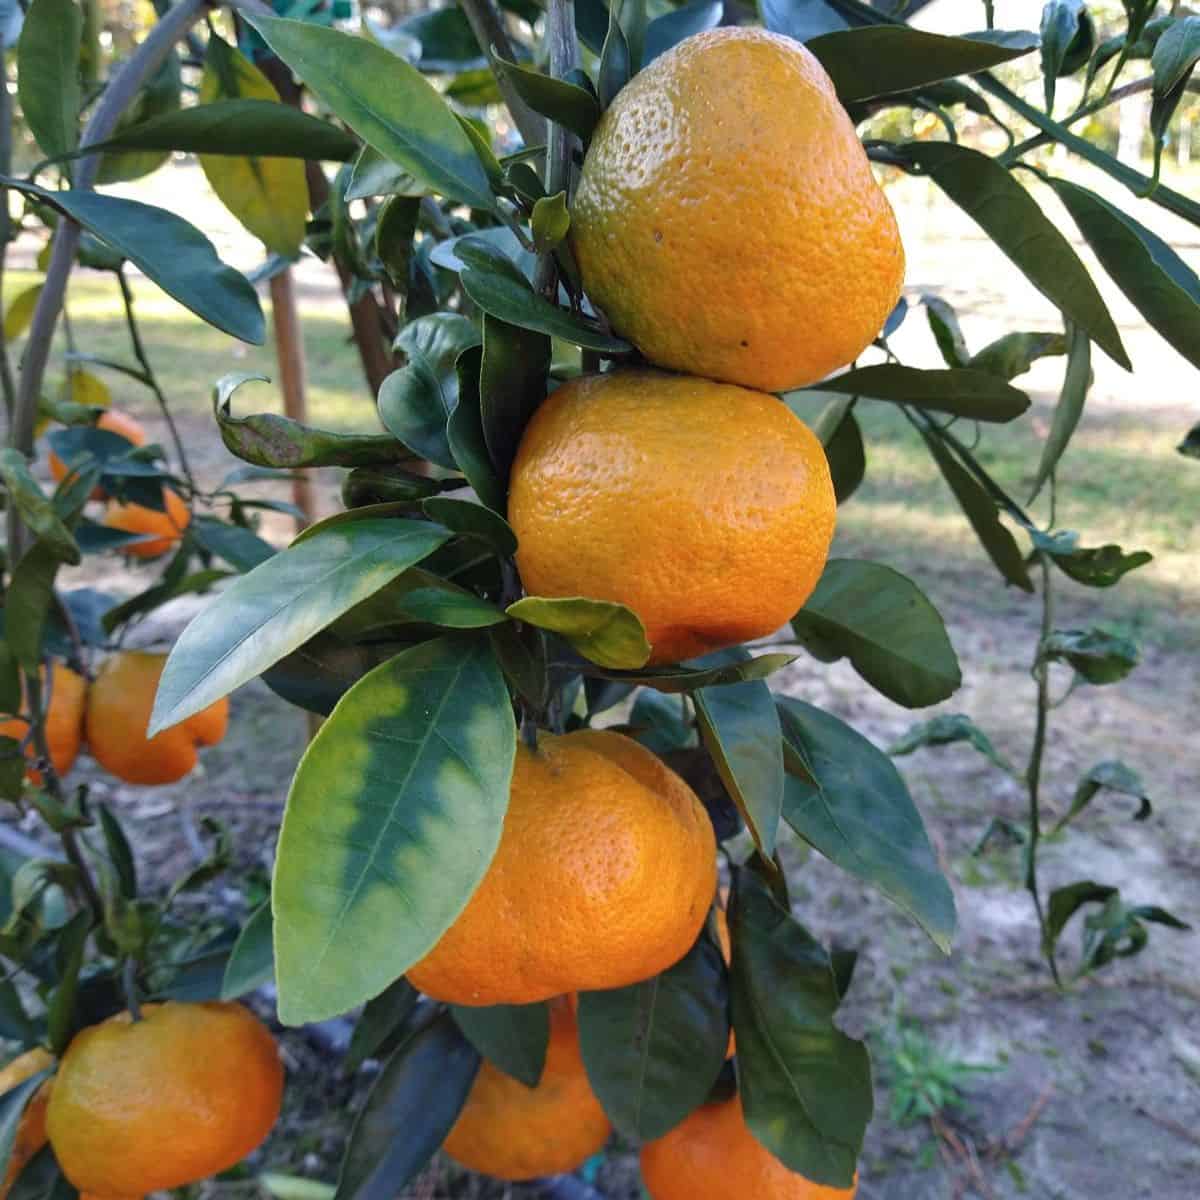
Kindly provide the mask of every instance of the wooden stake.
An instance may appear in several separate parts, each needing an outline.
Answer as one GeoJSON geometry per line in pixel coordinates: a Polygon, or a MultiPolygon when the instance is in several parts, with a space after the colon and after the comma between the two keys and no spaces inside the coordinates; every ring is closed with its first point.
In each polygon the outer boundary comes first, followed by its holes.
{"type": "MultiPolygon", "coordinates": [[[[299,322],[291,269],[287,268],[270,278],[270,290],[277,357],[285,414],[290,418],[302,423],[307,421],[305,361],[302,332],[299,322]]],[[[316,518],[316,503],[311,480],[306,471],[297,470],[293,483],[294,504],[304,513],[304,520],[297,523],[301,529],[316,518]]]]}

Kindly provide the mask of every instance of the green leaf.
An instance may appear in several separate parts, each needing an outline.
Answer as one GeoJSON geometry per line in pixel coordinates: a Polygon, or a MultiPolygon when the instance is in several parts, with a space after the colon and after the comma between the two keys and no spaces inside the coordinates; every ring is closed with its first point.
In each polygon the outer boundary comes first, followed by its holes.
{"type": "Polygon", "coordinates": [[[350,128],[384,155],[446,197],[489,211],[495,206],[488,179],[472,143],[439,93],[416,69],[375,43],[307,22],[255,15],[248,18],[276,53],[350,128]]]}
{"type": "MultiPolygon", "coordinates": [[[[757,848],[768,860],[774,854],[783,800],[784,770],[779,719],[768,686],[759,679],[716,687],[701,687],[692,693],[701,736],[722,781],[746,823],[757,848]]],[[[717,666],[748,659],[745,650],[723,651],[694,661],[699,665],[717,666]]]]}
{"type": "Polygon", "coordinates": [[[788,771],[785,784],[783,817],[796,832],[838,866],[874,886],[917,921],[943,953],[949,953],[956,926],[955,902],[906,785],[890,759],[869,741],[830,714],[793,698],[778,698],[788,771]]]}
{"type": "Polygon", "coordinates": [[[621,989],[581,993],[579,1007],[580,1042],[589,1083],[618,1132],[632,1141],[646,1141],[664,1136],[707,1099],[725,1061],[729,1038],[727,973],[719,949],[704,930],[691,950],[674,966],[649,980],[621,989]]]}
{"type": "Polygon", "coordinates": [[[536,1087],[542,1076],[550,1035],[550,1015],[548,1005],[543,1002],[524,1005],[500,1005],[481,1007],[451,1005],[450,1010],[456,1023],[467,1039],[483,1057],[502,1071],[530,1088],[536,1087]]]}
{"type": "Polygon", "coordinates": [[[946,365],[951,368],[963,368],[969,365],[970,357],[956,312],[948,302],[932,294],[925,294],[921,298],[926,311],[928,323],[946,365]]]}
{"type": "Polygon", "coordinates": [[[373,997],[427,953],[466,905],[495,854],[507,805],[517,735],[506,686],[486,639],[441,638],[407,650],[366,675],[345,694],[309,746],[294,776],[279,840],[273,889],[277,978],[281,1020],[295,1025],[337,1015],[373,997]]]}
{"type": "MultiPolygon", "coordinates": [[[[1200,15],[1184,15],[1166,29],[1156,43],[1151,59],[1153,70],[1153,97],[1150,119],[1150,127],[1155,139],[1154,160],[1154,179],[1158,179],[1162,152],[1165,146],[1169,123],[1183,98],[1187,84],[1200,61],[1200,15]]],[[[1189,136],[1185,131],[1181,136],[1189,136]]]]}
{"type": "Polygon", "coordinates": [[[1086,630],[1062,630],[1053,632],[1043,640],[1039,655],[1043,660],[1067,662],[1085,681],[1094,685],[1103,685],[1118,682],[1128,676],[1139,663],[1139,654],[1136,644],[1126,637],[1110,634],[1096,627],[1086,630]]]}
{"type": "Polygon", "coordinates": [[[1088,806],[1097,793],[1102,790],[1109,790],[1133,797],[1139,802],[1133,819],[1140,821],[1148,819],[1152,814],[1152,806],[1143,781],[1137,772],[1119,760],[1105,760],[1091,767],[1078,784],[1068,811],[1062,816],[1052,831],[1056,833],[1088,806]]]}
{"type": "Polygon", "coordinates": [[[570,225],[570,217],[566,201],[566,191],[560,191],[551,196],[543,196],[534,203],[530,220],[535,247],[540,254],[548,253],[559,247],[566,238],[570,225]]]}
{"type": "Polygon", "coordinates": [[[231,373],[221,378],[213,389],[213,410],[223,442],[230,452],[250,463],[263,467],[291,469],[306,466],[373,466],[391,461],[403,461],[411,458],[411,452],[389,435],[346,434],[316,429],[275,413],[263,413],[234,418],[231,411],[231,398],[237,388],[249,381],[266,381],[266,377],[244,373],[231,373]]]}
{"type": "Polygon", "coordinates": [[[409,322],[396,339],[396,347],[408,354],[421,354],[438,373],[447,401],[447,407],[453,408],[458,396],[455,366],[458,356],[467,349],[481,344],[482,336],[478,325],[459,314],[447,312],[437,312],[409,322]]]}
{"type": "Polygon", "coordinates": [[[632,58],[630,46],[620,20],[623,0],[612,0],[609,10],[608,30],[600,53],[597,74],[597,90],[601,106],[606,109],[611,105],[616,95],[627,83],[637,68],[632,58]]]}
{"type": "Polygon", "coordinates": [[[600,103],[593,93],[577,85],[513,63],[494,53],[491,60],[497,75],[507,80],[529,107],[575,133],[586,146],[601,115],[600,103]]]}
{"type": "Polygon", "coordinates": [[[272,545],[244,527],[229,524],[211,517],[197,517],[191,524],[190,531],[200,545],[214,555],[224,560],[241,572],[247,572],[273,556],[276,551],[272,545]]]}
{"type": "Polygon", "coordinates": [[[11,575],[4,605],[4,637],[22,667],[29,671],[37,670],[42,660],[43,650],[42,641],[46,618],[52,601],[54,580],[62,560],[45,544],[36,544],[24,554],[11,575]]]}
{"type": "Polygon", "coordinates": [[[1163,338],[1194,365],[1200,368],[1200,278],[1163,239],[1096,193],[1061,179],[1050,179],[1051,184],[1103,266],[1141,315],[1163,338]]]}
{"type": "Polygon", "coordinates": [[[967,365],[976,370],[986,371],[1009,381],[1027,372],[1035,361],[1043,357],[1062,355],[1067,353],[1067,341],[1063,334],[1033,331],[1005,334],[971,357],[967,365]]]}
{"type": "Polygon", "coordinates": [[[851,497],[861,484],[865,476],[866,464],[865,448],[860,426],[852,412],[846,411],[828,440],[822,440],[830,468],[837,504],[842,504],[851,497]]]}
{"type": "Polygon", "coordinates": [[[1033,501],[1054,472],[1081,418],[1092,380],[1091,359],[1091,342],[1087,333],[1077,327],[1070,327],[1068,357],[1063,383],[1030,495],[1029,504],[1033,501]]]}
{"type": "Polygon", "coordinates": [[[348,161],[359,152],[359,141],[334,125],[270,98],[241,98],[216,100],[156,116],[127,127],[107,141],[91,146],[88,150],[150,150],[260,158],[294,158],[321,161],[348,161]]]}
{"type": "Polygon", "coordinates": [[[150,736],[192,715],[276,663],[358,603],[384,586],[446,541],[449,532],[431,524],[400,519],[362,519],[321,528],[232,582],[189,624],[175,644],[163,672],[149,729],[150,736]]]}
{"type": "Polygon", "coordinates": [[[78,1027],[76,1008],[80,974],[83,964],[86,945],[91,931],[92,915],[87,911],[80,911],[57,933],[56,964],[58,968],[58,980],[47,1009],[47,1041],[52,1053],[61,1057],[78,1027]]]}
{"type": "Polygon", "coordinates": [[[642,65],[643,69],[663,53],[684,39],[719,25],[723,14],[723,7],[719,0],[694,0],[675,9],[666,11],[649,22],[646,31],[642,65]]]}
{"type": "Polygon", "coordinates": [[[482,356],[482,346],[476,346],[463,351],[455,363],[459,386],[459,401],[447,423],[447,438],[455,461],[482,502],[500,515],[506,512],[506,491],[496,476],[487,446],[482,421],[480,387],[482,356]]]}
{"type": "MultiPolygon", "coordinates": [[[[167,53],[160,66],[139,89],[132,102],[122,114],[114,129],[114,135],[119,137],[124,130],[145,120],[180,110],[182,98],[182,66],[178,52],[173,49],[167,53]]],[[[138,180],[159,169],[169,159],[169,152],[148,150],[108,151],[102,155],[96,174],[96,184],[101,186],[138,180]]],[[[80,262],[84,261],[81,247],[80,262]]]]}
{"type": "Polygon", "coordinates": [[[1057,78],[1063,74],[1069,51],[1079,35],[1083,14],[1083,0],[1047,0],[1043,8],[1041,23],[1041,55],[1047,114],[1051,114],[1054,106],[1057,78]]]}
{"type": "Polygon", "coordinates": [[[26,1108],[36,1092],[53,1073],[49,1068],[36,1073],[0,1096],[0,1179],[8,1173],[17,1132],[26,1108]]]}
{"type": "Polygon", "coordinates": [[[222,1000],[236,1000],[274,981],[273,919],[270,902],[265,902],[252,912],[243,926],[226,962],[220,995],[222,1000]]]}
{"type": "Polygon", "coordinates": [[[419,66],[423,71],[451,73],[486,66],[486,60],[464,12],[456,6],[415,13],[392,28],[419,43],[419,66]]]}
{"type": "MultiPolygon", "coordinates": [[[[967,368],[937,369],[919,369],[892,363],[858,368],[824,381],[813,390],[906,404],[921,408],[989,422],[1010,422],[1027,410],[1030,403],[1028,395],[992,374],[967,368]]],[[[791,395],[805,395],[803,391],[791,395]]]]}
{"type": "Polygon", "coordinates": [[[807,48],[817,57],[833,80],[843,105],[976,72],[1025,55],[1039,46],[1036,34],[1020,32],[1006,35],[1004,42],[972,37],[947,37],[901,26],[883,25],[823,33],[807,42],[807,48]]]}
{"type": "Polygon", "coordinates": [[[23,181],[0,176],[0,183],[34,197],[65,214],[127,258],[164,291],[215,328],[249,343],[260,344],[264,341],[264,320],[256,292],[244,275],[221,261],[209,239],[193,225],[167,210],[120,197],[87,191],[50,191],[23,181]]]}
{"type": "Polygon", "coordinates": [[[841,1032],[832,1021],[840,1000],[830,960],[823,947],[773,899],[766,884],[752,871],[737,870],[729,914],[732,945],[731,993],[733,1022],[737,1040],[739,1092],[747,1126],[758,1141],[789,1168],[814,1183],[850,1188],[865,1131],[873,1110],[870,1058],[865,1045],[841,1032]]]}
{"type": "Polygon", "coordinates": [[[917,585],[889,566],[863,561],[831,559],[811,596],[791,622],[796,637],[816,658],[829,663],[847,656],[861,677],[890,699],[909,708],[921,708],[947,699],[961,684],[961,670],[941,616],[917,585]]]}
{"type": "Polygon", "coordinates": [[[81,8],[72,0],[32,0],[26,13],[17,46],[17,76],[18,94],[24,119],[44,155],[51,158],[69,154],[78,144],[78,120],[83,101],[78,70],[83,22],[81,8]]]}
{"type": "Polygon", "coordinates": [[[604,333],[594,325],[562,309],[534,292],[523,274],[505,254],[480,237],[472,235],[456,242],[455,252],[466,265],[459,278],[469,298],[485,312],[511,325],[555,337],[609,356],[628,353],[631,348],[627,342],[604,333]]]}
{"type": "Polygon", "coordinates": [[[456,1122],[480,1066],[480,1056],[463,1036],[449,1013],[444,1011],[409,1035],[384,1065],[352,1129],[340,1172],[335,1200],[393,1200],[428,1162],[456,1122]]]}
{"type": "Polygon", "coordinates": [[[1029,593],[1035,591],[1023,556],[1011,532],[1000,522],[995,501],[947,449],[942,439],[933,433],[924,430],[922,435],[942,474],[988,555],[1007,582],[1029,593]]]}
{"type": "Polygon", "coordinates": [[[356,508],[379,503],[409,503],[415,506],[423,499],[438,492],[441,486],[440,481],[395,467],[383,466],[355,467],[344,478],[341,491],[343,503],[348,508],[356,508]]]}
{"type": "Polygon", "coordinates": [[[511,557],[517,550],[517,538],[505,519],[492,510],[472,500],[439,496],[429,498],[422,502],[422,508],[430,519],[461,535],[477,538],[486,544],[500,557],[511,557]]]}
{"type": "Polygon", "coordinates": [[[1137,551],[1126,554],[1119,545],[1109,544],[1094,549],[1078,547],[1078,535],[1068,530],[1052,535],[1033,529],[1030,534],[1036,548],[1049,555],[1056,566],[1072,579],[1086,586],[1103,588],[1113,586],[1127,573],[1153,561],[1153,555],[1145,551],[1137,551]]]}
{"type": "MultiPolygon", "coordinates": [[[[680,701],[650,689],[639,689],[629,719],[630,733],[642,744],[660,756],[694,745],[695,734],[689,723],[685,723],[680,701]]],[[[599,710],[592,704],[588,712],[594,715],[599,710]]]]}
{"type": "Polygon", "coordinates": [[[971,216],[1032,284],[1124,368],[1132,369],[1114,322],[1089,273],[1063,234],[1050,222],[1032,196],[1004,167],[985,155],[959,144],[926,142],[896,146],[896,153],[927,173],[949,197],[971,216]]]}
{"type": "Polygon", "coordinates": [[[545,334],[517,326],[485,313],[483,351],[479,381],[482,430],[492,464],[501,487],[506,487],[521,436],[529,420],[547,395],[552,351],[551,339],[545,334]]]}
{"type": "Polygon", "coordinates": [[[401,167],[392,162],[369,144],[364,144],[355,159],[349,183],[345,189],[344,199],[348,204],[351,200],[396,195],[417,199],[430,193],[429,187],[401,167]]]}
{"type": "Polygon", "coordinates": [[[472,593],[441,580],[436,580],[436,586],[417,588],[406,593],[400,600],[400,607],[404,615],[412,620],[454,629],[477,629],[504,623],[506,616],[491,603],[476,596],[472,593]]]}
{"type": "Polygon", "coordinates": [[[927,721],[913,725],[894,743],[887,749],[891,756],[903,756],[925,747],[933,747],[965,741],[1000,769],[1012,774],[1012,768],[1001,756],[985,733],[977,727],[966,714],[940,714],[927,721]]]}
{"type": "Polygon", "coordinates": [[[127,899],[135,899],[138,893],[136,865],[132,850],[123,829],[107,804],[99,803],[96,807],[108,857],[116,876],[119,894],[127,899]]]}
{"type": "Polygon", "coordinates": [[[675,694],[693,691],[697,689],[730,685],[748,681],[763,679],[795,661],[796,655],[776,653],[706,666],[676,666],[629,671],[589,670],[588,675],[617,682],[650,687],[661,692],[675,694]]]}
{"type": "MultiPolygon", "coordinates": [[[[227,209],[253,235],[262,241],[268,251],[289,259],[297,258],[304,239],[309,200],[304,163],[295,158],[200,154],[199,161],[210,186],[227,209]]],[[[202,111],[205,105],[223,99],[264,101],[276,104],[281,111],[297,111],[280,103],[278,92],[268,78],[244,55],[215,34],[209,34],[196,111],[202,111]]]]}
{"type": "Polygon", "coordinates": [[[1117,896],[1118,892],[1116,888],[1086,880],[1057,888],[1050,893],[1047,912],[1046,947],[1051,950],[1057,943],[1065,927],[1075,913],[1086,904],[1106,901],[1111,897],[1117,896]]]}
{"type": "Polygon", "coordinates": [[[19,514],[40,545],[62,562],[78,565],[82,556],[71,532],[61,518],[51,500],[44,495],[40,486],[30,473],[25,456],[15,449],[8,447],[0,450],[0,476],[5,488],[8,502],[19,514]]]}
{"type": "Polygon", "coordinates": [[[511,618],[563,635],[582,656],[603,667],[617,670],[638,668],[645,664],[651,651],[642,622],[631,609],[620,603],[584,598],[553,598],[528,596],[509,606],[506,611],[511,618]]]}
{"type": "Polygon", "coordinates": [[[15,714],[20,710],[22,698],[19,665],[8,642],[0,637],[0,713],[15,714]]]}
{"type": "Polygon", "coordinates": [[[380,387],[377,400],[380,419],[389,432],[414,454],[444,467],[453,469],[456,465],[448,444],[446,429],[451,407],[443,392],[440,375],[425,356],[417,352],[410,352],[407,364],[386,377],[380,387]]]}
{"type": "Polygon", "coordinates": [[[386,1057],[389,1046],[393,1046],[408,1030],[411,1020],[418,1009],[420,994],[402,976],[376,997],[367,1002],[355,1027],[343,1065],[345,1072],[354,1072],[368,1059],[386,1057]]]}

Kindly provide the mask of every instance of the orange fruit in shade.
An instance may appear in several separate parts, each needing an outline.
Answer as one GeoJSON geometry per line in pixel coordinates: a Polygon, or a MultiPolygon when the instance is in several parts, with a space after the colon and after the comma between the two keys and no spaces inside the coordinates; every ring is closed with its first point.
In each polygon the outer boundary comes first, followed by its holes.
{"type": "Polygon", "coordinates": [[[407,973],[411,984],[437,999],[467,1005],[528,1004],[567,992],[616,988],[649,978],[675,963],[691,948],[710,908],[716,886],[715,837],[705,810],[688,785],[647,749],[614,731],[581,730],[561,736],[541,735],[536,752],[519,745],[501,841],[488,872],[462,913],[428,955],[407,973]]]}
{"type": "MultiPolygon", "coordinates": [[[[110,409],[102,413],[95,423],[96,427],[116,434],[124,438],[134,446],[140,446],[146,443],[146,434],[142,426],[132,417],[118,410],[110,409]]],[[[68,468],[58,455],[50,451],[48,457],[48,467],[52,477],[56,482],[61,480],[66,476],[68,468]]],[[[104,499],[106,493],[98,486],[92,490],[90,498],[94,500],[104,499]]]]}
{"type": "Polygon", "coordinates": [[[197,1181],[236,1165],[265,1139],[279,1116],[284,1076],[276,1046],[268,1031],[246,1008],[233,1003],[169,1003],[145,1006],[137,1023],[126,1012],[79,1032],[62,1057],[48,1111],[48,1136],[63,1172],[77,1189],[105,1197],[132,1197],[197,1181]]]}
{"type": "Polygon", "coordinates": [[[585,159],[571,215],[571,239],[586,291],[622,335],[657,365],[771,392],[810,384],[857,357],[879,333],[900,294],[906,264],[894,214],[828,75],[814,56],[795,40],[759,29],[730,27],[696,34],[660,56],[621,90],[598,124],[585,159]]]}
{"type": "Polygon", "coordinates": [[[560,998],[551,1004],[550,1036],[544,1070],[537,1086],[531,1089],[485,1060],[461,1112],[442,1148],[463,1167],[511,1182],[572,1171],[603,1147],[612,1128],[587,1079],[579,1043],[576,1019],[567,998],[560,998]]]}
{"type": "MultiPolygon", "coordinates": [[[[53,1080],[46,1080],[30,1099],[19,1121],[7,1169],[0,1187],[0,1200],[5,1200],[12,1186],[26,1166],[47,1141],[46,1117],[53,1080]]],[[[38,1047],[21,1054],[0,1071],[0,1095],[4,1094],[39,1072],[54,1066],[54,1057],[46,1050],[38,1047]]]]}
{"type": "MultiPolygon", "coordinates": [[[[49,705],[46,711],[45,731],[50,758],[56,774],[61,777],[69,772],[78,755],[83,739],[85,707],[88,685],[85,679],[62,663],[54,662],[50,677],[49,705]]],[[[0,735],[24,740],[29,731],[29,723],[22,718],[13,717],[0,723],[0,735]]],[[[31,767],[27,772],[27,778],[35,784],[41,783],[41,773],[31,767]]],[[[25,749],[26,757],[37,758],[36,750],[30,742],[25,749]]],[[[44,685],[46,677],[43,669],[42,678],[44,685]]]]}
{"type": "Polygon", "coordinates": [[[665,1136],[646,1144],[641,1151],[642,1180],[652,1200],[727,1200],[734,1196],[765,1200],[853,1200],[857,1185],[846,1189],[819,1185],[788,1169],[754,1138],[744,1121],[740,1097],[735,1096],[729,1100],[701,1107],[665,1136]]]}
{"type": "Polygon", "coordinates": [[[129,650],[106,659],[89,691],[86,714],[87,741],[93,757],[111,774],[131,784],[156,785],[172,783],[188,775],[198,763],[198,747],[215,745],[224,738],[228,719],[228,698],[223,698],[188,719],[147,739],[146,733],[159,681],[167,658],[165,653],[129,650]]]}
{"type": "Polygon", "coordinates": [[[165,507],[163,512],[134,503],[109,502],[102,523],[108,527],[131,533],[151,535],[147,540],[129,543],[120,547],[121,553],[138,558],[154,558],[171,550],[182,537],[191,521],[191,512],[181,497],[169,488],[163,487],[165,507]]]}
{"type": "Polygon", "coordinates": [[[787,622],[809,597],[824,567],[835,524],[836,502],[826,455],[817,437],[777,398],[730,385],[650,370],[630,370],[582,377],[563,385],[542,403],[524,432],[511,474],[508,516],[519,542],[516,560],[526,590],[536,596],[593,598],[624,603],[640,617],[652,648],[650,664],[676,662],[771,633],[787,622]]]}

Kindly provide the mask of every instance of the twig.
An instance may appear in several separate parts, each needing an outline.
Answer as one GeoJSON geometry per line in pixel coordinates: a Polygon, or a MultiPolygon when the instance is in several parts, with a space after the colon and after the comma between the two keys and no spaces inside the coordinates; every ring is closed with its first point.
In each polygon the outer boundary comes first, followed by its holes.
{"type": "MultiPolygon", "coordinates": [[[[13,117],[11,96],[6,86],[0,89],[0,174],[10,175],[13,117]]],[[[2,322],[0,322],[0,387],[10,428],[13,422],[15,402],[15,389],[2,322]]],[[[7,188],[0,187],[0,290],[2,287],[6,256],[11,237],[11,218],[9,213],[7,188]]]]}
{"type": "Polygon", "coordinates": [[[1054,1082],[1050,1081],[1033,1103],[1029,1111],[1019,1124],[992,1150],[997,1157],[1005,1153],[1011,1155],[1019,1148],[1026,1138],[1048,1103],[1054,1091],[1054,1082]]]}
{"type": "MultiPolygon", "coordinates": [[[[460,4],[484,56],[491,62],[493,47],[502,58],[515,62],[515,53],[499,12],[491,0],[460,0],[460,4]]],[[[527,105],[506,77],[492,67],[498,88],[526,145],[533,146],[544,142],[547,122],[527,105]]]]}
{"type": "Polygon", "coordinates": [[[1152,1112],[1140,1104],[1135,1106],[1135,1110],[1148,1119],[1196,1146],[1200,1146],[1200,1137],[1193,1130],[1169,1117],[1162,1116],[1152,1112]]]}

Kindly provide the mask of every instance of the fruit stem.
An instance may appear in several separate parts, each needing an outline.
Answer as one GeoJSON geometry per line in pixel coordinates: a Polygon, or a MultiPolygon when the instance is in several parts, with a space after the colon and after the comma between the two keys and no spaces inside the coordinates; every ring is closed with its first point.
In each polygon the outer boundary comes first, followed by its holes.
{"type": "Polygon", "coordinates": [[[132,956],[125,958],[122,967],[122,985],[128,1010],[134,1023],[143,1019],[138,993],[136,978],[136,963],[132,956]]]}

